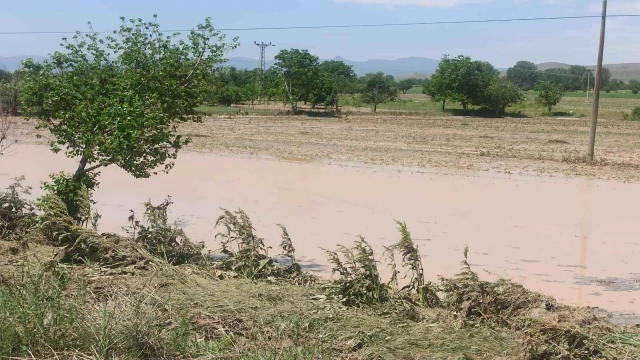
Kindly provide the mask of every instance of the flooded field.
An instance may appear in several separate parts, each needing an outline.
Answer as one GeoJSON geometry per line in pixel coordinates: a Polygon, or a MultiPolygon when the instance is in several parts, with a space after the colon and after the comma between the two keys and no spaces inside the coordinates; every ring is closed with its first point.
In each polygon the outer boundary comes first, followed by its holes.
{"type": "MultiPolygon", "coordinates": [[[[292,237],[300,258],[307,269],[329,277],[330,271],[321,247],[332,248],[339,244],[350,245],[358,234],[364,236],[381,255],[383,247],[399,239],[393,219],[405,221],[420,247],[428,277],[434,279],[439,275],[451,275],[459,271],[464,245],[470,246],[470,263],[485,278],[499,276],[509,278],[570,304],[598,306],[608,310],[640,313],[640,271],[637,260],[640,253],[640,223],[637,215],[640,211],[640,184],[562,177],[538,177],[480,172],[368,165],[347,165],[284,161],[255,156],[236,156],[205,153],[182,152],[171,174],[138,180],[116,168],[105,169],[100,178],[101,185],[95,196],[98,212],[102,214],[100,231],[121,232],[131,209],[141,212],[141,203],[149,199],[157,203],[170,194],[175,202],[171,216],[184,221],[187,234],[194,240],[205,242],[209,248],[216,249],[214,224],[222,206],[231,209],[242,208],[250,215],[259,234],[275,247],[280,242],[277,222],[287,226],[292,237]]],[[[43,145],[19,145],[10,154],[0,157],[0,187],[5,187],[14,176],[25,175],[37,196],[39,182],[47,179],[48,173],[75,169],[75,161],[53,154],[43,145]]]]}

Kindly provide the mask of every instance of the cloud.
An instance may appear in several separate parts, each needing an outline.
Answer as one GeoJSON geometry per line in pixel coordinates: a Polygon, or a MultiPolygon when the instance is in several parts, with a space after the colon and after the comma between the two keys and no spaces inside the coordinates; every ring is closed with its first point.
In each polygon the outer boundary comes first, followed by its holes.
{"type": "Polygon", "coordinates": [[[464,4],[468,4],[481,3],[487,0],[334,0],[340,2],[348,2],[355,3],[372,5],[397,6],[411,5],[429,7],[453,7],[464,4]]]}

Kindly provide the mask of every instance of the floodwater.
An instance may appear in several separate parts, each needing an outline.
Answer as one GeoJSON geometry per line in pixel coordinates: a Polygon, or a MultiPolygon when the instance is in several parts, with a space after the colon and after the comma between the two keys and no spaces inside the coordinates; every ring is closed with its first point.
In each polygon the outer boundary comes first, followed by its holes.
{"type": "MultiPolygon", "coordinates": [[[[406,222],[423,255],[426,274],[433,280],[439,275],[451,276],[459,270],[465,244],[470,248],[469,261],[482,277],[505,277],[552,296],[567,304],[598,306],[607,310],[640,313],[640,270],[637,259],[640,254],[640,185],[582,179],[522,177],[482,173],[447,174],[409,169],[285,162],[271,159],[249,158],[182,152],[170,175],[160,175],[147,179],[136,179],[116,168],[105,169],[100,177],[101,185],[95,196],[101,216],[100,231],[120,232],[132,208],[141,214],[141,204],[149,198],[157,204],[170,194],[175,203],[171,212],[171,217],[184,221],[186,233],[194,240],[203,241],[212,249],[216,249],[214,225],[222,207],[232,209],[242,208],[250,215],[259,235],[265,237],[276,255],[281,233],[275,224],[286,225],[293,240],[299,257],[307,269],[330,277],[330,268],[320,247],[331,249],[338,244],[348,245],[362,234],[382,256],[382,247],[398,240],[394,218],[406,222]]],[[[51,153],[45,146],[20,145],[13,152],[0,158],[0,187],[4,188],[14,176],[25,175],[28,183],[37,188],[49,173],[75,169],[76,162],[51,153]]]]}

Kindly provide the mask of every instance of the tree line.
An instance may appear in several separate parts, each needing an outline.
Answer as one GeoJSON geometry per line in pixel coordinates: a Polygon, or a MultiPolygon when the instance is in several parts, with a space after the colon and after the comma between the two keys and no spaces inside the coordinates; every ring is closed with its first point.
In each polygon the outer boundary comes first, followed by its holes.
{"type": "MultiPolygon", "coordinates": [[[[573,65],[567,68],[550,68],[540,72],[534,63],[527,61],[518,61],[516,65],[508,69],[506,75],[507,79],[515,84],[520,88],[524,90],[531,90],[540,82],[549,82],[561,86],[566,91],[585,91],[588,87],[591,91],[594,87],[595,81],[594,72],[586,67],[579,65],[573,65]]],[[[636,95],[640,90],[640,81],[636,80],[631,80],[627,83],[619,79],[613,79],[609,68],[603,67],[601,75],[601,87],[603,91],[608,92],[622,90],[630,90],[636,95]]]]}

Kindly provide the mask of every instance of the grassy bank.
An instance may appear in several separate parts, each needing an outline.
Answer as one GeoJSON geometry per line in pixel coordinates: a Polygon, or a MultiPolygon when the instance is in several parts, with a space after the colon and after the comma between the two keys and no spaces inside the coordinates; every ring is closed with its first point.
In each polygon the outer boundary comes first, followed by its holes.
{"type": "Polygon", "coordinates": [[[378,257],[363,238],[351,246],[325,251],[336,275],[334,280],[321,280],[304,272],[296,261],[295,244],[283,226],[280,254],[279,262],[268,256],[263,239],[256,235],[248,215],[241,211],[224,211],[217,221],[222,257],[211,258],[202,253],[203,247],[190,241],[178,226],[167,221],[168,200],[158,205],[147,204],[144,219],[131,218],[126,236],[100,233],[74,224],[60,198],[48,193],[35,204],[22,198],[22,188],[19,182],[0,196],[0,357],[17,358],[135,359],[140,358],[265,359],[304,359],[337,358],[360,359],[402,358],[465,359],[634,359],[640,357],[640,331],[611,324],[604,313],[588,308],[569,307],[506,280],[483,282],[469,266],[465,249],[460,273],[452,278],[442,278],[436,283],[425,282],[421,256],[406,226],[398,222],[398,242],[388,247],[383,260],[392,270],[392,279],[380,279],[378,257]]]}

